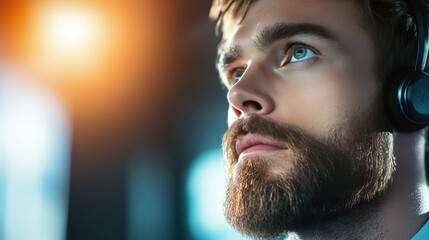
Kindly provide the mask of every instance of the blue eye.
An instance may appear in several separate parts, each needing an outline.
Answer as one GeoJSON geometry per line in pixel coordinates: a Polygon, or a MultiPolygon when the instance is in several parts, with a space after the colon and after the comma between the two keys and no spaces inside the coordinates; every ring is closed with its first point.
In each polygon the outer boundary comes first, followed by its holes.
{"type": "Polygon", "coordinates": [[[318,55],[313,51],[313,50],[308,47],[303,46],[299,46],[294,49],[290,60],[290,63],[298,62],[308,60],[318,55]]]}
{"type": "Polygon", "coordinates": [[[232,75],[232,79],[233,83],[235,83],[239,81],[243,75],[245,71],[245,69],[239,68],[235,70],[234,71],[232,75]]]}

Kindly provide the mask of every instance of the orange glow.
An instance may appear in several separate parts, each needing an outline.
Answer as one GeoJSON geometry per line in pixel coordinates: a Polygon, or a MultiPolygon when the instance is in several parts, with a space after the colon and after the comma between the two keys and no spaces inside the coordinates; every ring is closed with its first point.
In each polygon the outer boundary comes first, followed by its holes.
{"type": "Polygon", "coordinates": [[[181,65],[175,60],[178,53],[177,42],[181,40],[173,31],[180,22],[173,20],[178,18],[174,11],[174,5],[164,5],[162,1],[119,0],[115,1],[83,0],[43,0],[39,1],[14,1],[0,2],[0,58],[13,65],[18,66],[35,81],[52,89],[72,104],[74,108],[87,114],[103,112],[110,113],[115,106],[128,104],[138,98],[142,109],[142,101],[149,106],[147,111],[156,107],[153,99],[160,99],[158,104],[164,103],[164,96],[171,96],[179,81],[175,81],[175,72],[181,65]]]}
{"type": "Polygon", "coordinates": [[[26,68],[37,78],[62,89],[70,89],[70,83],[75,87],[86,88],[90,84],[97,82],[104,84],[113,80],[136,78],[141,72],[143,66],[152,69],[151,65],[165,39],[160,40],[161,34],[155,34],[162,31],[165,20],[153,9],[160,8],[159,4],[136,1],[77,1],[29,1],[1,5],[0,14],[0,53],[7,54],[9,60],[18,60],[17,64],[26,68]]]}
{"type": "Polygon", "coordinates": [[[100,40],[101,25],[102,23],[100,17],[94,12],[88,11],[87,9],[77,6],[64,5],[64,6],[56,4],[59,6],[47,6],[41,10],[39,17],[35,20],[39,22],[41,30],[40,34],[43,38],[43,42],[48,45],[46,47],[51,46],[51,51],[55,51],[61,54],[76,53],[80,54],[91,49],[100,40]]]}
{"type": "Polygon", "coordinates": [[[106,47],[111,32],[106,31],[108,22],[107,16],[103,15],[99,10],[91,6],[74,3],[58,2],[44,3],[35,9],[33,20],[33,39],[31,48],[33,52],[33,62],[36,63],[35,69],[49,78],[65,79],[63,76],[71,76],[76,79],[92,77],[97,75],[105,63],[104,55],[108,54],[106,47]]]}

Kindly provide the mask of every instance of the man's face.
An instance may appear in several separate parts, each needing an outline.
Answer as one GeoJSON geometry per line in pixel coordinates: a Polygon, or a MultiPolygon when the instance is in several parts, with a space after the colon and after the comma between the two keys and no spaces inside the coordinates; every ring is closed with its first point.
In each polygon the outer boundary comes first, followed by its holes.
{"type": "Polygon", "coordinates": [[[292,228],[300,228],[337,216],[377,197],[386,189],[394,168],[391,134],[381,132],[385,123],[381,92],[381,81],[377,79],[374,67],[375,61],[373,43],[365,27],[364,21],[359,17],[357,3],[353,1],[305,1],[259,0],[251,6],[242,22],[232,22],[224,27],[224,42],[220,50],[219,68],[223,81],[228,89],[229,112],[228,121],[230,128],[225,135],[223,145],[227,161],[228,185],[226,200],[226,215],[231,224],[244,233],[256,236],[273,236],[292,228]]]}

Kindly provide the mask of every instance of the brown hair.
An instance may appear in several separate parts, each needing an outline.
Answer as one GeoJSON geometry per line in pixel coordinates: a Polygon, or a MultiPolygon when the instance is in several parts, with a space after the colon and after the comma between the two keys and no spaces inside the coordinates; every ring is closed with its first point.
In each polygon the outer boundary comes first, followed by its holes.
{"type": "Polygon", "coordinates": [[[210,14],[209,15],[211,19],[217,21],[216,30],[217,35],[221,29],[222,31],[222,24],[226,15],[232,18],[230,20],[235,20],[238,18],[244,19],[247,12],[251,5],[258,0],[213,0],[212,6],[210,10],[210,14]]]}

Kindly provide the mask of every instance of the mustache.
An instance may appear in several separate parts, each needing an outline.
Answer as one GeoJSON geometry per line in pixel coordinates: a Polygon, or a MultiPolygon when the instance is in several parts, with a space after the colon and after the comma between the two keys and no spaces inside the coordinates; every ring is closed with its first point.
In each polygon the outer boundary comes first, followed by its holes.
{"type": "Polygon", "coordinates": [[[236,120],[225,133],[222,140],[222,146],[224,154],[229,162],[237,160],[238,156],[235,147],[236,140],[239,136],[249,134],[257,134],[272,138],[277,141],[286,143],[289,149],[302,149],[302,147],[308,147],[310,143],[318,145],[321,144],[321,141],[303,129],[292,124],[284,123],[278,123],[264,118],[257,115],[252,115],[248,117],[236,120]]]}

